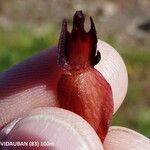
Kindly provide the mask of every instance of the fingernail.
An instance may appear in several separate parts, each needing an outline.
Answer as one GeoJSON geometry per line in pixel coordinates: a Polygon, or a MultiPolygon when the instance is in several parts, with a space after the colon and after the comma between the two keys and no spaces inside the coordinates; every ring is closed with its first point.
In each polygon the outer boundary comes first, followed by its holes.
{"type": "Polygon", "coordinates": [[[11,122],[3,128],[1,129],[0,134],[0,141],[4,141],[9,133],[13,128],[16,124],[21,118],[17,118],[19,119],[16,119],[11,122]]]}

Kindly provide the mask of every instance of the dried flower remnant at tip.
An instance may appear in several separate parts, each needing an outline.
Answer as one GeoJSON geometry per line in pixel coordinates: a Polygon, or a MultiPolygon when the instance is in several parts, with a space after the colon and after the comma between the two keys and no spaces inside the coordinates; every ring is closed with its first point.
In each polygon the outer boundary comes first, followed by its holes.
{"type": "Polygon", "coordinates": [[[63,67],[69,70],[70,67],[68,66],[72,66],[74,68],[83,67],[81,66],[90,65],[95,66],[100,60],[100,52],[96,50],[97,48],[97,39],[95,27],[92,17],[90,17],[91,27],[91,28],[88,33],[84,30],[84,26],[85,18],[82,12],[83,11],[77,11],[74,16],[73,21],[73,28],[71,33],[68,32],[67,25],[67,21],[65,18],[63,21],[62,30],[61,34],[58,48],[59,52],[59,64],[63,67]]]}
{"type": "Polygon", "coordinates": [[[58,100],[62,108],[72,111],[78,114],[88,121],[95,130],[101,139],[103,141],[107,133],[110,121],[112,117],[113,111],[113,103],[111,87],[101,74],[93,67],[100,61],[101,56],[99,51],[97,51],[97,39],[95,26],[92,18],[90,16],[91,29],[87,32],[85,31],[84,26],[85,19],[84,15],[81,10],[76,12],[73,18],[73,27],[71,32],[72,33],[68,32],[66,19],[65,18],[62,25],[62,29],[58,46],[58,60],[59,64],[64,71],[64,72],[60,79],[58,83],[57,89],[58,95],[58,100]]]}

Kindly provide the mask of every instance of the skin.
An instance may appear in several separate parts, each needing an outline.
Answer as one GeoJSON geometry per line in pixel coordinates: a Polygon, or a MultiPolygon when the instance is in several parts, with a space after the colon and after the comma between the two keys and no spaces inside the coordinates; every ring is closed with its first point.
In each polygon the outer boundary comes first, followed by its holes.
{"type": "MultiPolygon", "coordinates": [[[[12,68],[0,75],[0,126],[1,130],[0,135],[0,140],[28,140],[26,141],[34,140],[41,141],[43,140],[55,142],[54,146],[48,147],[40,147],[36,150],[43,150],[48,149],[52,150],[85,149],[90,149],[95,150],[99,149],[112,150],[126,149],[146,150],[150,149],[150,144],[149,139],[131,130],[120,127],[111,127],[105,140],[103,146],[92,127],[87,122],[77,115],[71,112],[57,108],[50,108],[50,106],[54,106],[58,107],[56,96],[56,87],[61,74],[61,70],[57,64],[57,57],[56,52],[57,48],[55,47],[35,56],[12,68]],[[136,146],[135,148],[133,145],[133,141],[136,146]]],[[[116,51],[106,43],[99,41],[98,46],[102,56],[102,59],[96,67],[103,75],[110,84],[112,88],[114,101],[114,114],[123,101],[127,90],[127,84],[128,84],[126,68],[122,60],[116,51]],[[119,92],[118,89],[122,89],[119,92]]],[[[2,149],[8,149],[8,147],[2,147],[2,149]]],[[[11,148],[9,149],[16,149],[19,147],[11,148]]],[[[30,147],[24,149],[32,149],[30,147]]]]}

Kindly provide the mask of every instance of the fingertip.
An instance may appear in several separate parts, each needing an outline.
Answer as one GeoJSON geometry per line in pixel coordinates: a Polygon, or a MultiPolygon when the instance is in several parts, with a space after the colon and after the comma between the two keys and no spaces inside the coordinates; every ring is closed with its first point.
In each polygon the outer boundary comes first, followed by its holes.
{"type": "Polygon", "coordinates": [[[113,94],[114,104],[114,113],[116,112],[122,103],[126,95],[128,84],[128,76],[125,64],[123,60],[119,54],[115,49],[105,42],[100,40],[98,40],[98,48],[96,48],[100,51],[101,55],[101,61],[96,65],[96,69],[100,72],[102,73],[102,74],[110,85],[111,85],[113,94]]]}
{"type": "Polygon", "coordinates": [[[48,147],[46,148],[61,150],[71,150],[69,149],[76,150],[76,149],[80,150],[84,149],[89,150],[103,150],[103,148],[99,138],[92,127],[84,120],[79,116],[73,113],[63,109],[57,108],[38,108],[33,111],[25,118],[19,121],[8,135],[7,137],[7,141],[15,140],[16,141],[21,141],[19,140],[31,142],[30,141],[48,142],[52,144],[48,147]]]}
{"type": "Polygon", "coordinates": [[[110,128],[107,135],[103,145],[104,145],[104,149],[107,150],[130,150],[128,149],[135,150],[149,150],[150,148],[150,140],[146,137],[130,129],[122,127],[116,126],[112,127],[110,127],[110,128]]]}

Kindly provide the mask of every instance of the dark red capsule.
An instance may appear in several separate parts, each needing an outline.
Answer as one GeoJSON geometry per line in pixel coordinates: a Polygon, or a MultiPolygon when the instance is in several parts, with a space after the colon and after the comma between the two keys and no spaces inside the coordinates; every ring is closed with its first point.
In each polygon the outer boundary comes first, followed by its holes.
{"type": "Polygon", "coordinates": [[[97,39],[95,26],[93,21],[90,16],[91,28],[87,33],[84,28],[85,17],[82,11],[77,11],[74,16],[73,21],[73,27],[71,33],[67,31],[67,22],[68,21],[64,20],[62,26],[62,30],[58,46],[58,63],[62,68],[64,72],[60,79],[58,83],[57,89],[58,95],[58,99],[62,108],[72,111],[78,114],[88,121],[95,130],[101,139],[103,141],[107,133],[108,129],[113,113],[113,99],[112,92],[111,88],[109,84],[101,74],[101,73],[97,71],[94,67],[101,59],[100,53],[97,49],[97,39]]]}

